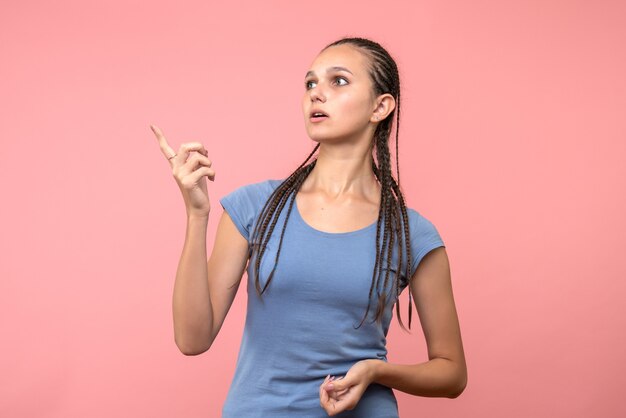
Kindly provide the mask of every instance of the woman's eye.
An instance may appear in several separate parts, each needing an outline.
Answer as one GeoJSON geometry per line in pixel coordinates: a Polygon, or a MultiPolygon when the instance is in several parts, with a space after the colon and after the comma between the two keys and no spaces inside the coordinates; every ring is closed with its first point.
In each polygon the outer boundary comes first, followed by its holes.
{"type": "MultiPolygon", "coordinates": [[[[342,77],[335,77],[335,80],[339,86],[344,86],[348,84],[348,80],[346,78],[342,77]]],[[[303,82],[307,90],[308,90],[314,87],[315,87],[315,81],[311,80],[303,82]]]]}

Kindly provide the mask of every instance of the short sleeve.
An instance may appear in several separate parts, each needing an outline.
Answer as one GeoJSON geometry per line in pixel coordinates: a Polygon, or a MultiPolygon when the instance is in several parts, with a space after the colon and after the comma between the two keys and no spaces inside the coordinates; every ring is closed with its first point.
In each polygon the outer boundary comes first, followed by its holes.
{"type": "Polygon", "coordinates": [[[414,227],[411,230],[411,248],[412,256],[411,277],[413,276],[419,264],[425,255],[434,249],[445,245],[437,229],[432,222],[420,214],[416,211],[412,211],[413,217],[412,223],[414,227]]]}
{"type": "Polygon", "coordinates": [[[243,237],[249,242],[250,236],[253,231],[253,226],[265,203],[271,194],[281,182],[280,180],[267,180],[262,182],[241,186],[220,199],[220,203],[224,209],[228,214],[243,237]]]}

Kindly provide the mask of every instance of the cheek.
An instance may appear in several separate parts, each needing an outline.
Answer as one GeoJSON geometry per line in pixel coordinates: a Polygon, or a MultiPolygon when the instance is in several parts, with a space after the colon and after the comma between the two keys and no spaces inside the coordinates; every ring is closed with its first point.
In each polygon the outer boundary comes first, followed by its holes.
{"type": "Polygon", "coordinates": [[[339,100],[338,103],[341,107],[341,111],[348,119],[353,120],[360,120],[364,118],[369,119],[370,115],[370,107],[371,105],[368,99],[352,95],[346,95],[339,100]]]}

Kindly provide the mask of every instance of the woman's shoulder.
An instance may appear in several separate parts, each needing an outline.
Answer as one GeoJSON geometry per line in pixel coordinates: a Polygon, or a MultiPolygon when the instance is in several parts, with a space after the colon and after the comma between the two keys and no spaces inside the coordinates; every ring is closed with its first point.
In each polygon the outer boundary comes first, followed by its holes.
{"type": "Polygon", "coordinates": [[[227,212],[244,237],[248,238],[250,232],[254,221],[262,209],[268,199],[275,189],[281,184],[283,180],[271,179],[247,184],[238,187],[221,198],[220,202],[225,211],[227,212]]]}
{"type": "Polygon", "coordinates": [[[407,214],[410,233],[411,241],[416,242],[426,241],[437,242],[442,241],[440,233],[437,227],[433,221],[431,221],[430,217],[425,216],[422,212],[410,207],[407,207],[407,214]]]}
{"type": "Polygon", "coordinates": [[[268,179],[245,184],[244,184],[235,188],[220,199],[220,201],[228,203],[229,201],[235,202],[239,205],[244,204],[252,208],[265,202],[274,191],[283,181],[278,179],[268,179]]]}
{"type": "Polygon", "coordinates": [[[408,220],[411,227],[411,228],[415,228],[420,223],[422,219],[427,219],[423,216],[421,212],[416,209],[412,207],[407,206],[406,208],[408,220]]]}
{"type": "Polygon", "coordinates": [[[412,265],[411,272],[413,274],[422,258],[430,251],[438,247],[445,246],[444,241],[438,229],[432,221],[421,212],[415,209],[407,207],[407,214],[409,222],[411,247],[412,247],[412,265]]]}
{"type": "Polygon", "coordinates": [[[261,192],[268,191],[272,192],[285,180],[275,179],[267,179],[260,181],[246,184],[239,187],[240,188],[252,192],[261,192]]]}
{"type": "Polygon", "coordinates": [[[278,179],[266,179],[266,180],[245,184],[237,187],[226,196],[238,196],[236,197],[255,200],[259,199],[262,200],[266,200],[283,181],[278,179]]]}

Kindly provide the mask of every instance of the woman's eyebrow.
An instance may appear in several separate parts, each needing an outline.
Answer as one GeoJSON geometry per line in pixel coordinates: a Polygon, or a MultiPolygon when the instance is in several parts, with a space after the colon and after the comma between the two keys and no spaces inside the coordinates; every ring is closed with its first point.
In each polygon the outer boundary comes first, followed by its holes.
{"type": "MultiPolygon", "coordinates": [[[[351,71],[344,67],[338,66],[332,66],[334,67],[329,67],[326,72],[329,73],[335,71],[344,71],[349,73],[353,75],[353,74],[351,71]]],[[[305,76],[305,78],[315,74],[314,71],[308,71],[305,76]]]]}

